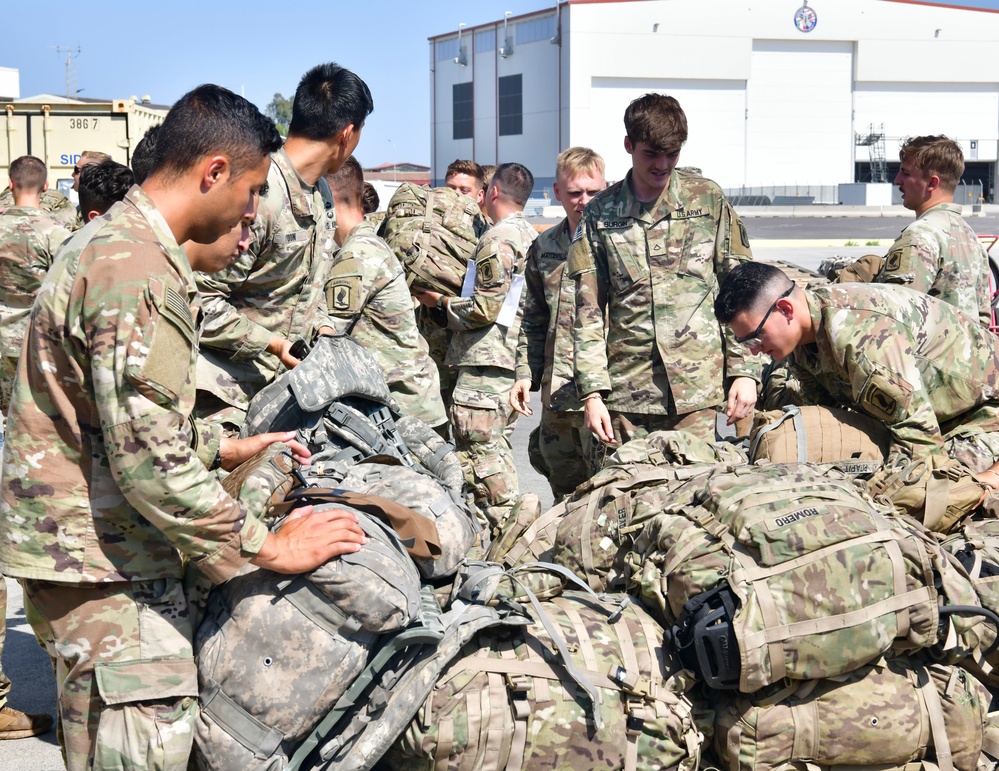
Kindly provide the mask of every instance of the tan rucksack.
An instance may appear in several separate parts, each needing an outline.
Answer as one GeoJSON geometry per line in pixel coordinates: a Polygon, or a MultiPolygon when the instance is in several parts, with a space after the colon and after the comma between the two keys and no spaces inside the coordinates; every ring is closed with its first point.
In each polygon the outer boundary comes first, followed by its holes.
{"type": "Polygon", "coordinates": [[[815,769],[832,767],[898,767],[924,760],[934,761],[939,771],[974,771],[983,746],[983,726],[991,697],[986,687],[966,671],[954,666],[923,662],[912,656],[879,661],[840,678],[793,684],[763,700],[741,695],[721,698],[717,703],[714,748],[728,771],[768,771],[779,768],[815,769]]]}
{"type": "Polygon", "coordinates": [[[754,416],[750,440],[749,460],[753,463],[763,458],[775,463],[806,463],[829,464],[841,471],[856,476],[869,476],[882,467],[890,445],[890,432],[883,424],[859,413],[839,409],[813,405],[800,407],[791,405],[779,410],[757,412],[754,416]]]}
{"type": "Polygon", "coordinates": [[[390,246],[403,265],[409,286],[429,289],[450,296],[459,296],[469,260],[475,250],[478,240],[487,228],[487,223],[474,200],[449,188],[430,188],[407,182],[401,185],[392,197],[387,207],[386,216],[379,229],[379,234],[390,246]]]}
{"type": "Polygon", "coordinates": [[[637,604],[602,603],[585,593],[572,591],[552,600],[530,605],[526,610],[534,619],[532,626],[487,630],[468,643],[443,672],[418,715],[381,761],[381,767],[407,771],[432,771],[436,768],[499,769],[561,768],[674,769],[694,771],[713,715],[707,708],[698,713],[684,691],[691,681],[671,675],[677,670],[662,642],[664,631],[637,604]],[[596,705],[573,678],[589,680],[598,696],[596,705]]]}

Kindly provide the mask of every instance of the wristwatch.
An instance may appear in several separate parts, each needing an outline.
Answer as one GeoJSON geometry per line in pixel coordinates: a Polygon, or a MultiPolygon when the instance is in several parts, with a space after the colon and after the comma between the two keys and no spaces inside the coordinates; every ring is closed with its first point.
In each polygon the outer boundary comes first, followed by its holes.
{"type": "Polygon", "coordinates": [[[222,460],[221,449],[219,448],[216,452],[215,456],[208,468],[209,471],[214,471],[220,468],[222,464],[222,460]]]}
{"type": "Polygon", "coordinates": [[[444,309],[445,305],[444,301],[446,299],[444,295],[440,295],[436,303],[436,309],[444,309]]]}

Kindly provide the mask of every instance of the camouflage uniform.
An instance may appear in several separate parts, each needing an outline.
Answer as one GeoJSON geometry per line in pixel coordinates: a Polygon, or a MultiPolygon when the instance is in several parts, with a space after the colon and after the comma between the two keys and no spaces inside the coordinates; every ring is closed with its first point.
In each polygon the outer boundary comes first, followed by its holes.
{"type": "Polygon", "coordinates": [[[191,645],[192,631],[181,586],[182,554],[216,583],[228,579],[261,548],[268,534],[263,524],[240,509],[206,468],[218,448],[218,436],[194,429],[196,327],[200,303],[192,270],[163,218],[140,187],[133,187],[124,200],[63,248],[39,292],[18,370],[3,450],[0,489],[0,573],[22,579],[33,629],[54,661],[59,689],[60,734],[69,769],[112,766],[185,768],[197,706],[197,680],[191,645]]]}
{"type": "MultiPolygon", "coordinates": [[[[66,195],[57,190],[50,189],[43,192],[41,196],[41,209],[47,213],[62,227],[70,231],[74,231],[80,228],[83,224],[78,210],[66,195]]],[[[14,206],[13,192],[8,188],[0,192],[0,210],[5,210],[14,206]]]]}
{"type": "Polygon", "coordinates": [[[566,496],[590,476],[591,456],[591,434],[583,428],[583,406],[578,397],[572,368],[573,346],[573,328],[575,320],[575,282],[565,274],[565,262],[571,245],[567,218],[542,234],[532,244],[527,258],[521,328],[518,342],[516,380],[532,380],[532,387],[541,391],[541,415],[538,440],[541,464],[556,500],[566,496]]]}
{"type": "Polygon", "coordinates": [[[436,366],[429,355],[426,343],[417,332],[412,299],[401,264],[387,244],[376,235],[374,226],[364,219],[351,229],[334,261],[326,289],[327,305],[333,327],[339,332],[347,334],[371,352],[381,367],[392,395],[404,414],[416,416],[432,427],[448,421],[440,395],[440,385],[436,366]]]}
{"type": "Polygon", "coordinates": [[[254,238],[248,250],[223,272],[210,275],[197,274],[197,283],[203,297],[204,319],[197,376],[199,413],[207,418],[220,404],[232,407],[221,418],[239,427],[250,399],[285,369],[276,356],[265,351],[274,335],[293,341],[300,339],[311,341],[319,327],[326,323],[322,295],[336,249],[333,238],[336,222],[332,196],[324,179],[312,187],[303,182],[283,149],[271,155],[267,195],[262,197],[252,229],[254,238]]]}
{"type": "Polygon", "coordinates": [[[60,246],[70,235],[69,231],[58,223],[52,216],[37,208],[12,206],[0,214],[0,413],[7,415],[15,367],[20,353],[34,298],[60,246]]]}
{"type": "Polygon", "coordinates": [[[958,308],[987,326],[991,323],[990,272],[987,253],[975,233],[961,216],[961,206],[953,203],[943,203],[932,207],[907,226],[888,252],[881,270],[873,280],[877,283],[902,284],[940,299],[958,308]]]}
{"type": "Polygon", "coordinates": [[[954,441],[975,443],[981,446],[980,461],[972,461],[972,469],[979,472],[992,463],[999,427],[999,339],[950,304],[904,287],[855,284],[818,286],[805,292],[816,338],[815,344],[801,345],[793,352],[793,369],[801,384],[800,403],[852,407],[885,423],[891,431],[894,448],[917,460],[950,451],[954,441]]]}
{"type": "Polygon", "coordinates": [[[453,298],[447,304],[448,327],[455,331],[445,362],[459,368],[450,415],[457,451],[463,470],[489,528],[501,526],[518,496],[517,475],[509,437],[517,414],[509,405],[508,397],[514,382],[516,348],[520,325],[519,304],[527,251],[537,234],[520,211],[503,218],[481,237],[473,256],[476,271],[472,296],[453,298]]]}
{"type": "Polygon", "coordinates": [[[575,373],[580,396],[603,392],[618,442],[642,436],[651,431],[684,427],[711,442],[715,439],[716,408],[725,401],[726,388],[735,377],[744,376],[759,380],[759,365],[714,317],[713,302],[719,282],[737,262],[752,258],[747,236],[741,221],[716,184],[688,170],[676,168],[658,201],[645,206],[631,193],[631,171],[624,180],[599,193],[585,209],[567,262],[567,271],[576,281],[575,373]]]}

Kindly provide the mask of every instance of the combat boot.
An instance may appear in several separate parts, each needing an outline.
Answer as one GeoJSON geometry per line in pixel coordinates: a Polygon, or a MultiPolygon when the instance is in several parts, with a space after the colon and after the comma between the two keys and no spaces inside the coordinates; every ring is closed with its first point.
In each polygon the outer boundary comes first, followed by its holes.
{"type": "Polygon", "coordinates": [[[42,734],[49,730],[54,722],[49,714],[27,714],[6,706],[0,709],[0,740],[26,738],[42,734]]]}

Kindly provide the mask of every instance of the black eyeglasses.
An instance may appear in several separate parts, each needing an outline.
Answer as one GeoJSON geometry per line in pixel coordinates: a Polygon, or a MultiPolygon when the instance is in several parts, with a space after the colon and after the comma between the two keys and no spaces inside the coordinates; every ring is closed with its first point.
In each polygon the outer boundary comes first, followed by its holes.
{"type": "Polygon", "coordinates": [[[74,166],[74,174],[80,174],[82,170],[83,167],[76,165],[78,166],[74,166]]]}
{"type": "Polygon", "coordinates": [[[792,282],[788,289],[783,292],[770,306],[760,323],[753,332],[748,335],[741,337],[735,337],[735,341],[740,344],[750,344],[750,347],[755,347],[760,344],[760,335],[765,324],[776,307],[776,303],[781,299],[788,297],[794,290],[795,284],[792,282]]]}

